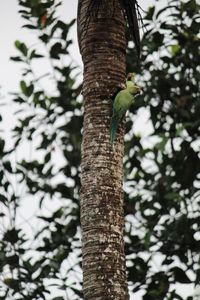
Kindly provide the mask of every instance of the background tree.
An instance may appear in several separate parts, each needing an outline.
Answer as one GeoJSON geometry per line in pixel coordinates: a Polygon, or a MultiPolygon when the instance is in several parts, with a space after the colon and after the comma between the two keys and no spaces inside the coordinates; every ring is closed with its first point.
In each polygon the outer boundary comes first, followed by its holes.
{"type": "MultiPolygon", "coordinates": [[[[144,85],[144,99],[138,99],[138,103],[132,113],[144,106],[149,112],[149,119],[152,126],[151,134],[146,143],[144,138],[130,133],[126,146],[126,153],[125,166],[129,195],[125,194],[127,201],[134,206],[134,216],[128,228],[128,237],[127,254],[131,255],[130,261],[132,265],[129,270],[129,276],[134,292],[143,286],[147,290],[142,299],[182,299],[173,287],[174,282],[187,284],[192,283],[199,284],[199,255],[198,251],[199,243],[199,166],[199,101],[200,97],[199,82],[199,68],[197,61],[200,49],[200,40],[198,35],[199,27],[199,6],[196,1],[179,1],[171,0],[166,8],[157,11],[155,7],[150,8],[145,18],[147,28],[143,40],[143,47],[141,61],[141,78],[144,85]],[[155,267],[154,260],[161,263],[155,267]],[[193,49],[189,46],[193,43],[193,49]]],[[[134,51],[129,49],[128,53],[129,61],[128,69],[133,68],[130,61],[134,51]]],[[[134,115],[127,124],[128,130],[134,125],[134,115]]]]}
{"type": "MultiPolygon", "coordinates": [[[[18,122],[13,132],[13,148],[9,150],[4,140],[0,141],[1,164],[0,171],[1,231],[2,237],[0,245],[0,267],[2,282],[0,292],[0,299],[82,299],[80,267],[79,191],[80,187],[79,172],[82,116],[80,90],[76,80],[78,72],[73,63],[66,60],[71,43],[68,39],[68,33],[73,23],[67,24],[56,18],[56,9],[54,1],[19,1],[21,8],[21,14],[25,19],[28,30],[36,33],[42,45],[27,46],[22,42],[15,42],[20,55],[12,59],[24,65],[24,73],[19,92],[14,95],[15,101],[21,111],[17,113],[18,122]],[[39,200],[40,208],[37,214],[41,225],[34,224],[33,236],[18,222],[21,205],[25,196],[29,202],[39,200]],[[34,61],[46,59],[51,62],[52,71],[45,78],[38,78],[33,69],[34,61]],[[32,158],[15,160],[15,151],[20,152],[24,146],[28,149],[30,145],[33,150],[32,158]],[[44,88],[49,78],[52,89],[44,88]],[[23,185],[25,192],[15,188],[23,185]]],[[[200,44],[199,35],[199,6],[196,1],[173,1],[162,9],[150,8],[145,17],[146,29],[142,42],[140,69],[133,64],[134,50],[130,46],[127,52],[127,71],[134,71],[139,74],[137,79],[143,87],[143,96],[139,97],[128,116],[126,127],[127,134],[126,138],[124,164],[125,178],[125,236],[129,287],[131,295],[143,290],[143,299],[183,299],[176,288],[176,283],[191,284],[199,283],[199,188],[199,70],[198,61],[200,44]],[[148,124],[152,132],[148,136],[138,135],[135,126],[143,111],[148,113],[148,124]]]]}
{"type": "Polygon", "coordinates": [[[78,194],[80,187],[79,171],[81,135],[80,131],[82,119],[81,112],[80,86],[76,84],[74,78],[79,72],[69,57],[69,48],[72,42],[68,37],[69,31],[74,22],[66,24],[56,17],[56,9],[61,4],[56,1],[19,1],[21,15],[25,21],[24,27],[33,32],[38,38],[38,43],[30,47],[19,41],[14,42],[19,54],[11,60],[21,63],[24,67],[23,78],[20,83],[20,91],[14,94],[14,100],[19,109],[17,115],[18,121],[13,131],[13,149],[6,149],[5,143],[1,140],[1,183],[2,227],[3,231],[1,245],[0,265],[2,276],[3,285],[1,289],[1,299],[66,299],[77,299],[77,293],[81,298],[80,285],[81,277],[79,265],[80,261],[80,244],[79,217],[78,194]],[[29,229],[23,229],[23,221],[20,217],[20,207],[25,197],[30,201],[38,201],[37,217],[40,223],[23,220],[29,229]],[[39,76],[35,73],[34,64],[36,60],[45,65],[45,61],[49,62],[49,75],[45,69],[43,74],[39,76]],[[15,155],[16,151],[20,152],[24,146],[30,155],[17,161],[15,155]],[[22,190],[16,187],[22,184],[22,190]]]}

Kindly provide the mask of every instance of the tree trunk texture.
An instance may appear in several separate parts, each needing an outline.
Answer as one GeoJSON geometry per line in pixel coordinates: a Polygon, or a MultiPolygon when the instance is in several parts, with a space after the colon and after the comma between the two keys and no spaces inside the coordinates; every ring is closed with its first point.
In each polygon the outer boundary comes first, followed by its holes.
{"type": "Polygon", "coordinates": [[[83,84],[84,110],[81,174],[81,220],[82,234],[83,272],[83,292],[85,300],[122,300],[129,299],[126,276],[123,234],[124,224],[123,201],[123,159],[124,145],[123,140],[124,132],[123,123],[119,127],[117,138],[113,147],[110,143],[109,129],[112,111],[112,101],[111,97],[116,91],[119,84],[125,82],[125,53],[126,49],[125,28],[125,22],[122,10],[117,0],[101,0],[102,4],[99,9],[98,15],[91,5],[92,0],[79,0],[78,19],[78,31],[80,48],[84,65],[84,80],[83,84]]]}

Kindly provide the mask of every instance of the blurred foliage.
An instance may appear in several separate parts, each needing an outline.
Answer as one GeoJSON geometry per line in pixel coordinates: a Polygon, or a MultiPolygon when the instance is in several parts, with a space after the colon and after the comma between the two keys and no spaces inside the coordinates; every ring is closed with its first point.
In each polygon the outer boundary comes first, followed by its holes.
{"type": "MultiPolygon", "coordinates": [[[[127,71],[135,70],[139,73],[138,80],[143,87],[144,92],[142,96],[138,97],[135,105],[132,109],[132,115],[127,123],[127,131],[129,131],[137,120],[136,110],[138,113],[144,106],[148,115],[148,123],[152,133],[145,137],[131,133],[127,136],[125,166],[127,189],[126,200],[134,209],[133,216],[128,226],[126,250],[130,267],[128,268],[130,288],[134,291],[145,288],[143,299],[183,299],[172,290],[173,283],[193,284],[197,285],[200,279],[199,272],[200,254],[199,256],[200,238],[199,232],[200,226],[200,157],[199,153],[200,147],[199,139],[200,135],[200,67],[198,62],[200,53],[200,37],[199,33],[200,25],[200,7],[195,0],[185,1],[170,0],[165,8],[159,10],[151,6],[144,18],[145,26],[144,36],[142,42],[142,53],[140,66],[132,64],[135,53],[133,48],[129,48],[127,52],[128,62],[127,71]]],[[[127,215],[127,220],[131,219],[127,215]]]]}
{"type": "Polygon", "coordinates": [[[1,157],[0,176],[1,186],[0,199],[2,210],[1,216],[2,238],[0,245],[0,270],[3,284],[0,290],[0,299],[50,299],[54,300],[69,299],[78,299],[81,295],[80,242],[78,194],[80,186],[79,172],[82,118],[80,93],[81,87],[76,81],[76,76],[80,72],[68,55],[70,46],[72,42],[68,34],[75,21],[74,20],[67,24],[57,18],[57,8],[61,3],[53,0],[47,1],[28,0],[19,2],[21,16],[25,21],[23,26],[36,35],[36,42],[31,47],[20,41],[16,41],[17,56],[10,58],[15,62],[20,63],[23,68],[23,75],[19,85],[19,92],[13,94],[16,111],[17,123],[13,130],[13,147],[6,151],[4,141],[0,139],[0,149],[1,157]],[[36,202],[38,221],[33,222],[28,230],[22,225],[32,222],[20,217],[22,201],[32,201],[36,202]],[[37,65],[41,66],[39,70],[35,69],[37,65]],[[22,185],[22,190],[16,187],[22,185]]]}
{"type": "MultiPolygon", "coordinates": [[[[13,146],[8,149],[4,140],[0,138],[0,153],[1,157],[0,172],[0,217],[1,221],[0,268],[1,276],[0,299],[28,299],[75,300],[82,299],[81,286],[81,263],[79,213],[79,196],[80,182],[79,175],[82,117],[82,100],[80,96],[81,86],[77,83],[78,69],[69,58],[71,41],[68,34],[75,20],[67,24],[57,18],[57,8],[62,3],[54,0],[24,0],[19,2],[21,15],[25,21],[24,27],[37,36],[37,42],[30,46],[18,40],[14,43],[19,54],[11,59],[23,65],[23,77],[19,85],[19,92],[13,94],[16,110],[17,123],[13,131],[13,146]],[[24,226],[29,220],[19,221],[20,209],[24,201],[37,201],[37,222],[33,222],[31,235],[24,226]],[[34,67],[37,60],[41,67],[39,76],[34,67]],[[16,160],[15,152],[20,156],[16,160]]],[[[200,278],[200,258],[199,254],[200,240],[199,231],[200,225],[199,194],[200,164],[199,150],[200,120],[200,92],[199,88],[200,72],[198,61],[200,50],[199,21],[199,6],[195,0],[185,1],[170,0],[168,6],[159,10],[155,7],[150,7],[144,18],[145,30],[142,42],[142,50],[140,66],[134,64],[135,50],[130,46],[127,51],[127,71],[134,71],[139,74],[136,79],[143,88],[143,95],[137,98],[127,121],[124,165],[125,175],[125,203],[126,225],[125,235],[129,285],[131,292],[144,291],[143,300],[176,299],[183,299],[174,288],[175,283],[198,285],[200,278]],[[131,129],[144,108],[148,115],[151,134],[146,137],[141,136],[131,129]]]]}

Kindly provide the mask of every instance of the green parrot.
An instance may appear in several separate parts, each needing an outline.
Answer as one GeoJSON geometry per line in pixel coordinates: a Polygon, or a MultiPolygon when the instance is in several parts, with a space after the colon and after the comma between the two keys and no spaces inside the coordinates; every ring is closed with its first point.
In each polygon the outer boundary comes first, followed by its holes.
{"type": "Polygon", "coordinates": [[[113,144],[116,136],[118,125],[124,116],[125,116],[126,112],[130,107],[134,100],[134,96],[140,93],[141,89],[134,83],[135,76],[133,73],[129,73],[127,77],[127,79],[126,84],[124,89],[118,92],[114,100],[113,107],[113,112],[111,120],[110,129],[110,140],[111,144],[113,144]]]}

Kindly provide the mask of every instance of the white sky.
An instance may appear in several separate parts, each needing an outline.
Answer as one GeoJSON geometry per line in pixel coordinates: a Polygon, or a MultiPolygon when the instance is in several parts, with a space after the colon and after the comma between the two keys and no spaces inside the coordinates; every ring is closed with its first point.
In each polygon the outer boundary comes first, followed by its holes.
{"type": "MultiPolygon", "coordinates": [[[[17,12],[19,8],[17,0],[0,0],[0,69],[0,85],[3,89],[0,89],[0,95],[5,95],[5,100],[10,99],[5,93],[14,91],[18,90],[19,82],[21,80],[20,63],[15,63],[9,60],[9,57],[17,55],[17,52],[14,46],[14,41],[17,40],[23,41],[28,44],[32,44],[32,36],[27,29],[21,29],[22,24],[22,20],[17,12]]],[[[64,21],[68,21],[76,17],[77,4],[77,0],[64,0],[62,6],[59,10],[60,15],[64,21]]],[[[75,42],[71,54],[76,62],[81,65],[81,59],[77,45],[76,30],[75,26],[71,33],[72,37],[75,42]]],[[[12,127],[13,111],[8,108],[3,108],[6,119],[4,123],[5,128],[2,129],[7,130],[12,127]]],[[[176,287],[180,292],[185,297],[191,293],[191,290],[188,286],[186,289],[184,285],[177,285],[176,287]]],[[[146,9],[149,4],[155,3],[155,0],[139,0],[139,4],[141,5],[143,9],[146,9]]],[[[141,294],[133,296],[133,300],[141,300],[141,294]]],[[[160,0],[158,5],[162,5],[166,0],[160,0]]],[[[30,204],[29,202],[27,209],[31,210],[30,209],[30,204]]],[[[2,109],[0,105],[1,111],[2,109]]]]}
{"type": "MultiPolygon", "coordinates": [[[[11,91],[17,87],[20,77],[20,69],[19,64],[9,61],[9,57],[12,56],[17,55],[17,52],[14,46],[14,41],[18,39],[26,42],[31,44],[31,35],[27,29],[21,29],[23,22],[17,12],[19,10],[18,1],[16,0],[0,0],[0,60],[0,86],[7,90],[11,91]]],[[[62,5],[59,9],[59,13],[63,20],[68,21],[76,17],[77,7],[77,0],[64,0],[62,5]]],[[[76,28],[74,27],[71,33],[73,38],[75,42],[72,53],[74,59],[81,65],[81,59],[77,45],[76,28]]],[[[155,0],[139,0],[139,4],[145,9],[151,4],[155,2],[155,0]]],[[[160,0],[159,4],[163,3],[167,0],[160,0]]]]}
{"type": "MultiPolygon", "coordinates": [[[[14,46],[14,41],[17,40],[23,41],[26,43],[31,44],[31,38],[32,34],[26,29],[21,28],[23,22],[20,16],[17,12],[19,10],[18,1],[16,0],[0,0],[0,58],[0,86],[7,90],[11,91],[18,87],[18,83],[20,78],[20,64],[14,63],[11,61],[9,61],[9,57],[12,56],[17,55],[17,51],[14,46]]],[[[59,9],[59,14],[63,19],[68,21],[76,17],[77,1],[72,0],[68,1],[64,0],[62,5],[59,9]]],[[[80,65],[81,59],[78,49],[76,35],[76,29],[74,26],[72,33],[73,38],[76,42],[76,44],[73,48],[73,57],[80,65]]]]}

